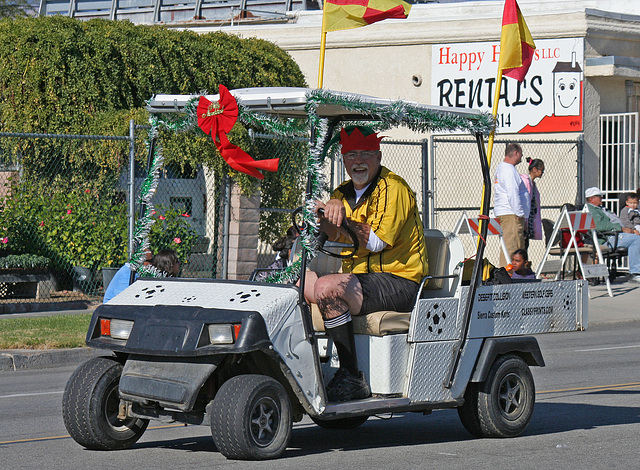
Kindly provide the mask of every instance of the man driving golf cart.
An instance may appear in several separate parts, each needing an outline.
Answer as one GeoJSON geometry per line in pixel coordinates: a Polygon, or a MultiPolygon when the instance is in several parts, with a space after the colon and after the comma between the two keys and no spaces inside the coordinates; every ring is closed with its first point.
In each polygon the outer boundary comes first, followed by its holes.
{"type": "Polygon", "coordinates": [[[372,129],[361,126],[350,126],[340,130],[340,144],[345,168],[351,179],[335,189],[328,203],[317,201],[316,208],[324,211],[320,216],[320,229],[335,241],[345,236],[342,227],[346,223],[356,233],[361,248],[349,259],[343,260],[343,273],[320,276],[313,272],[308,273],[305,284],[305,296],[307,301],[318,305],[328,335],[336,346],[340,367],[326,387],[328,401],[343,401],[366,398],[371,395],[371,390],[358,366],[351,315],[363,315],[382,310],[409,312],[413,309],[420,282],[429,271],[422,226],[414,193],[403,179],[381,165],[380,137],[372,129]]]}

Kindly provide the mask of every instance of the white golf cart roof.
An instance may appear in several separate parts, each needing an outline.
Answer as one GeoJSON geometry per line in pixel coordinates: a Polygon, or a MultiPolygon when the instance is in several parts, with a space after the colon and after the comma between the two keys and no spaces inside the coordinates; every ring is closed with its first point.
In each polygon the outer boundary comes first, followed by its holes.
{"type": "MultiPolygon", "coordinates": [[[[370,109],[388,110],[400,103],[415,110],[436,115],[448,115],[472,120],[486,118],[486,113],[476,110],[426,105],[411,101],[396,101],[388,99],[383,99],[360,94],[327,90],[315,90],[308,88],[278,87],[260,87],[230,90],[231,94],[246,108],[251,111],[286,118],[305,118],[309,112],[307,108],[310,96],[320,92],[324,94],[341,98],[346,103],[353,101],[370,106],[368,110],[355,110],[351,106],[334,103],[319,102],[314,113],[321,118],[339,118],[344,121],[357,120],[378,120],[377,116],[370,109]]],[[[188,102],[199,95],[156,94],[147,103],[147,110],[151,113],[174,113],[183,111],[188,102]]],[[[204,95],[211,101],[219,100],[219,95],[204,95]]]]}

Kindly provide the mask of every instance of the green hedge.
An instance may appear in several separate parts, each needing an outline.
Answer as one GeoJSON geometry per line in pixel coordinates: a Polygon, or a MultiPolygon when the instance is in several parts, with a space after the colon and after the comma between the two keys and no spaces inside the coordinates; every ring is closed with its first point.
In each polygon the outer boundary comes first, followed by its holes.
{"type": "MultiPolygon", "coordinates": [[[[134,25],[127,21],[92,20],[84,21],[58,16],[0,21],[0,130],[10,132],[128,135],[128,119],[134,118],[138,124],[146,124],[146,114],[140,110],[154,93],[192,93],[207,90],[215,93],[220,83],[230,89],[263,86],[305,86],[303,74],[290,56],[272,43],[257,39],[244,39],[218,32],[201,35],[192,32],[169,30],[159,26],[134,25]]],[[[97,183],[103,184],[126,164],[128,153],[116,142],[111,145],[76,144],[72,152],[56,152],[49,149],[30,152],[13,146],[13,155],[21,153],[26,171],[51,178],[62,172],[73,171],[76,178],[95,178],[98,169],[97,183]]],[[[229,169],[202,134],[198,137],[165,137],[166,161],[197,167],[197,163],[206,163],[221,171],[235,175],[245,190],[251,181],[229,169]]],[[[240,129],[233,134],[241,145],[244,132],[240,129]]],[[[140,145],[139,160],[144,163],[144,149],[140,145]]]]}
{"type": "MultiPolygon", "coordinates": [[[[219,83],[230,89],[263,86],[306,86],[303,75],[291,56],[271,43],[257,39],[244,39],[218,32],[201,35],[192,32],[169,30],[161,26],[135,25],[127,21],[92,20],[82,21],[60,16],[0,20],[0,131],[66,134],[128,135],[130,118],[138,124],[147,124],[145,101],[157,93],[217,92],[219,83]]],[[[95,197],[96,207],[107,209],[118,188],[118,179],[129,159],[127,142],[0,139],[0,159],[7,163],[20,161],[23,197],[18,202],[5,204],[3,220],[17,229],[27,224],[27,214],[31,214],[30,229],[36,224],[41,245],[67,261],[84,256],[87,264],[99,257],[83,246],[82,253],[76,254],[74,238],[92,239],[101,235],[85,223],[66,236],[71,227],[62,227],[62,237],[57,240],[57,229],[43,233],[44,213],[28,201],[32,188],[41,187],[43,197],[61,207],[74,203],[65,199],[82,199],[85,191],[95,197]]],[[[255,187],[256,180],[231,169],[218,154],[210,138],[197,131],[178,135],[167,132],[161,134],[166,164],[186,171],[206,164],[219,177],[228,174],[248,193],[255,187]]],[[[270,207],[282,207],[301,193],[300,175],[295,164],[296,172],[284,171],[268,176],[269,203],[270,207]]],[[[237,124],[230,135],[231,140],[262,159],[271,156],[253,147],[244,128],[237,124]]],[[[8,250],[16,254],[28,249],[27,232],[16,232],[3,224],[1,233],[20,244],[9,243],[8,250]]],[[[118,206],[118,214],[103,214],[97,209],[96,217],[107,216],[116,221],[115,239],[123,233],[125,212],[118,206]]],[[[110,255],[98,263],[108,265],[120,263],[125,245],[114,248],[109,244],[110,255]]],[[[267,240],[277,237],[281,227],[273,222],[271,231],[262,225],[261,233],[267,240]]],[[[146,150],[142,139],[137,145],[136,161],[146,165],[146,150]]],[[[303,153],[291,156],[302,163],[303,153]]],[[[99,223],[93,216],[88,223],[99,223]]]]}

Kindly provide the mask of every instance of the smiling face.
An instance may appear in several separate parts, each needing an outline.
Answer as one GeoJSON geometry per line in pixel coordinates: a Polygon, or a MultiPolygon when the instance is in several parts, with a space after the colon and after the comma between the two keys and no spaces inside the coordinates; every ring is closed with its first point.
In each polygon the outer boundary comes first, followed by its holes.
{"type": "Polygon", "coordinates": [[[367,186],[374,178],[377,174],[380,168],[381,156],[381,152],[368,150],[364,151],[354,150],[343,154],[343,159],[346,171],[349,174],[356,189],[361,189],[367,186]]]}
{"type": "Polygon", "coordinates": [[[580,73],[574,72],[556,72],[554,75],[554,114],[557,116],[578,116],[580,113],[580,73]]]}

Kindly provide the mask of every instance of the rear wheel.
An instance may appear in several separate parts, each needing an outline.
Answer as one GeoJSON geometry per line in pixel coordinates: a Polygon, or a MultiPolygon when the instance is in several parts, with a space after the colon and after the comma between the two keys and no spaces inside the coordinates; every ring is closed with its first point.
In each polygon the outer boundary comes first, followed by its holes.
{"type": "Polygon", "coordinates": [[[315,417],[311,417],[312,421],[317,425],[325,429],[340,430],[340,429],[345,430],[354,429],[358,427],[366,422],[369,416],[356,416],[358,417],[353,417],[337,419],[333,420],[323,419],[315,417]]]}
{"type": "Polygon", "coordinates": [[[465,396],[465,401],[462,407],[457,409],[462,423],[469,432],[478,437],[513,437],[522,433],[526,428],[532,416],[535,402],[535,387],[532,374],[528,366],[523,359],[515,355],[506,355],[498,358],[492,366],[485,382],[469,384],[465,396]]]}
{"type": "Polygon", "coordinates": [[[120,401],[118,384],[122,371],[122,365],[113,359],[104,357],[98,357],[90,360],[81,365],[72,375],[67,383],[63,396],[63,418],[66,429],[74,440],[86,448],[96,450],[112,450],[129,448],[141,437],[148,425],[148,420],[133,418],[119,419],[120,407],[120,401]]]}
{"type": "Polygon", "coordinates": [[[214,441],[219,451],[228,459],[259,460],[276,458],[285,450],[290,438],[292,426],[292,417],[290,400],[284,387],[277,381],[269,377],[260,375],[240,375],[230,379],[221,386],[212,403],[211,428],[214,441]]]}

